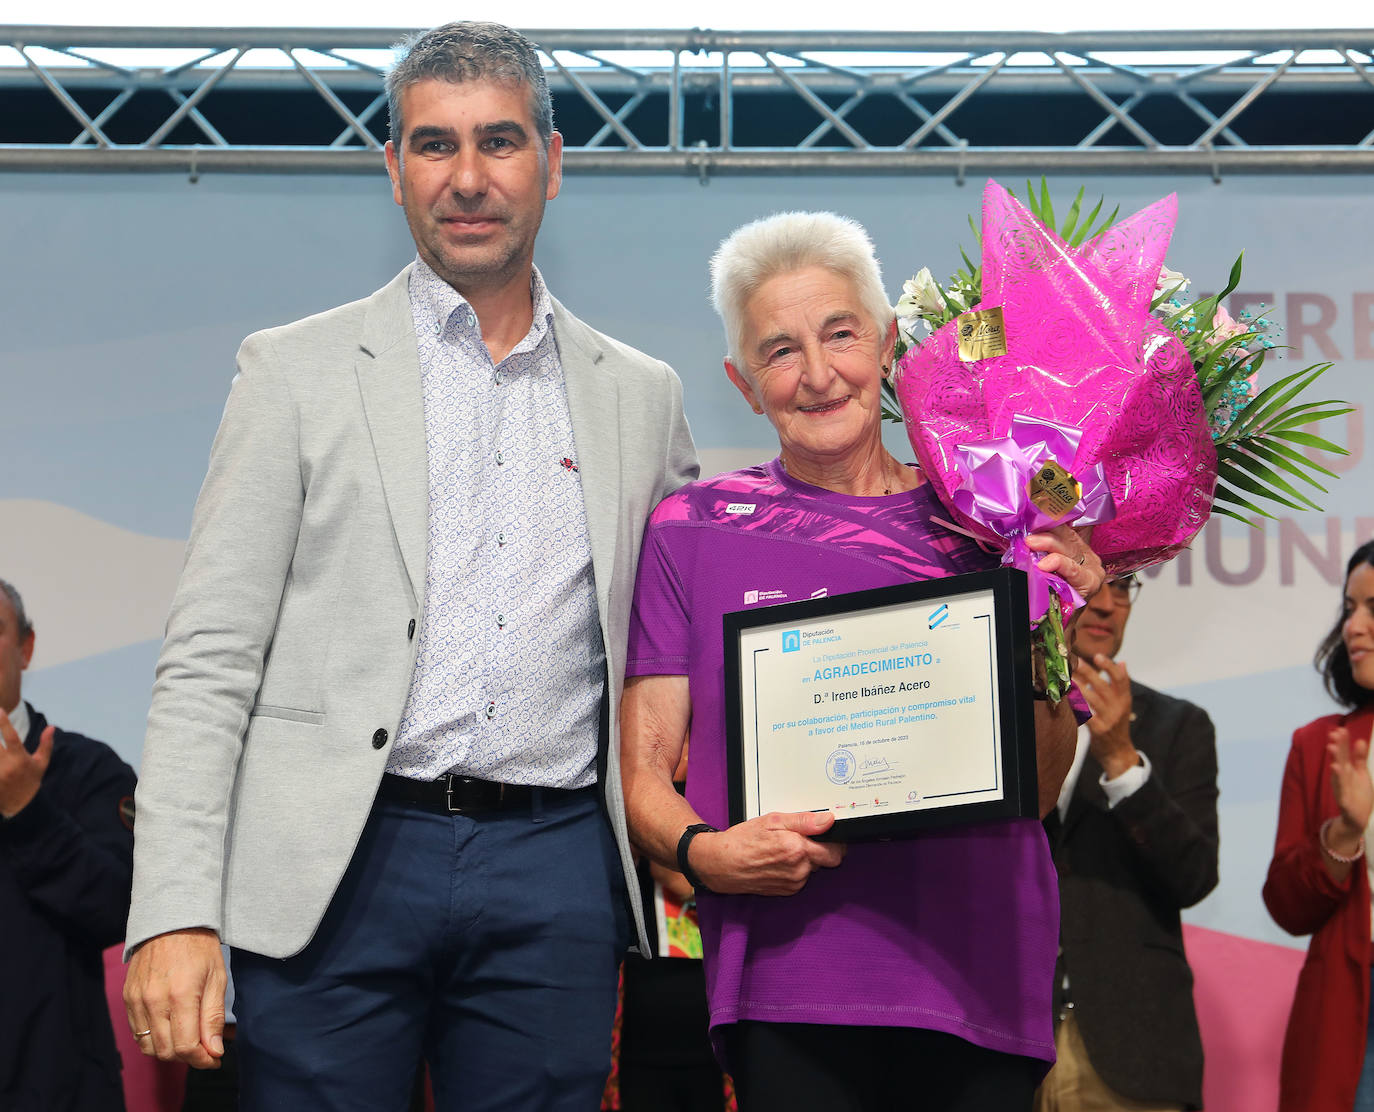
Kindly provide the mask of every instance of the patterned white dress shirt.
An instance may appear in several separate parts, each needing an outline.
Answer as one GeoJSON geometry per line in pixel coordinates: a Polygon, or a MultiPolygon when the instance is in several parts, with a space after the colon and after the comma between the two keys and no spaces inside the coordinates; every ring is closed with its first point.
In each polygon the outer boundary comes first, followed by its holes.
{"type": "Polygon", "coordinates": [[[582,787],[594,782],[604,661],[580,477],[549,295],[536,269],[531,284],[535,315],[529,332],[499,365],[493,364],[474,312],[464,298],[417,258],[408,287],[419,351],[429,468],[429,539],[425,599],[415,671],[388,772],[425,781],[452,772],[497,781],[554,787],[582,787]]]}

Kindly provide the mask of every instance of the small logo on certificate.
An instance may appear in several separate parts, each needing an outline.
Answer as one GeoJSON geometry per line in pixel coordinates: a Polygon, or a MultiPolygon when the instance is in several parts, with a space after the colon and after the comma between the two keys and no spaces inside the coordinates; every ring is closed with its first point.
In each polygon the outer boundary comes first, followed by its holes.
{"type": "Polygon", "coordinates": [[[857,763],[852,753],[845,749],[839,749],[832,752],[827,759],[826,770],[827,776],[832,783],[839,784],[848,783],[853,777],[857,763]]]}
{"type": "Polygon", "coordinates": [[[799,629],[793,630],[787,630],[782,633],[782,652],[787,653],[801,651],[801,633],[799,629]]]}

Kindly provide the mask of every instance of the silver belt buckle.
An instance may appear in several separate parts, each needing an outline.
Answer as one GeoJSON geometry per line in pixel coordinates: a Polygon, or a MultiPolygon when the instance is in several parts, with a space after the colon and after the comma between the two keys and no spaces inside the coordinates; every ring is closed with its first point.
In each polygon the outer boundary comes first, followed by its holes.
{"type": "MultiPolygon", "coordinates": [[[[454,803],[455,781],[462,781],[469,778],[450,773],[445,775],[446,785],[446,802],[447,812],[455,814],[464,813],[464,807],[454,803]]],[[[506,785],[503,781],[498,784],[497,802],[498,806],[503,805],[506,785]]]]}

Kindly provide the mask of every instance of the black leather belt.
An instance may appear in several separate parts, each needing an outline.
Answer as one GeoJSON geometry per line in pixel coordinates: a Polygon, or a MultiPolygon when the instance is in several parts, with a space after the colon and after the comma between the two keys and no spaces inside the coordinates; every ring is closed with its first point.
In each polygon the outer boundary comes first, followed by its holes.
{"type": "Polygon", "coordinates": [[[538,791],[543,802],[556,803],[593,790],[590,786],[582,789],[534,788],[528,785],[509,784],[450,774],[433,781],[422,781],[387,773],[383,776],[378,795],[379,799],[405,803],[441,813],[469,813],[530,808],[534,792],[538,791]]]}

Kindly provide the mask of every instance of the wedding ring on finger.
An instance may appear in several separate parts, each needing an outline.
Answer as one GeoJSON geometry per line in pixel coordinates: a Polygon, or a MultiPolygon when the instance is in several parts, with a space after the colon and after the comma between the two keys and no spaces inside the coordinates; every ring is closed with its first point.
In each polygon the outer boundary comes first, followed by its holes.
{"type": "Polygon", "coordinates": [[[150,1036],[152,1033],[151,1029],[150,1029],[138,1032],[132,1032],[133,1037],[137,1040],[141,1040],[142,1038],[150,1036]]]}
{"type": "Polygon", "coordinates": [[[1077,560],[1078,565],[1081,566],[1085,565],[1086,559],[1085,555],[1080,554],[1077,560]]]}

